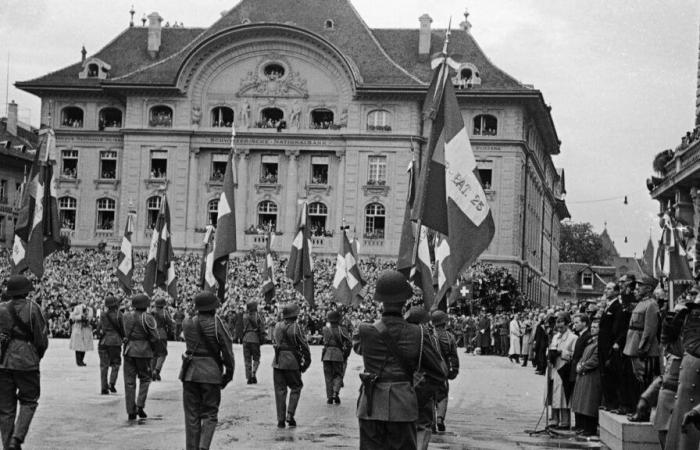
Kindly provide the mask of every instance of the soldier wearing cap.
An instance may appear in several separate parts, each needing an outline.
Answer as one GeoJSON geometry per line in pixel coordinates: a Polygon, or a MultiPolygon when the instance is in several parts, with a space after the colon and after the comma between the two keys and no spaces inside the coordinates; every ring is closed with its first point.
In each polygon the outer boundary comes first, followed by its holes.
{"type": "Polygon", "coordinates": [[[221,397],[221,391],[233,378],[235,364],[232,349],[232,337],[223,321],[215,312],[220,303],[214,294],[204,291],[195,296],[194,305],[197,312],[196,316],[183,320],[183,331],[186,343],[186,352],[183,356],[183,364],[180,374],[180,378],[183,384],[183,400],[185,415],[186,450],[209,449],[218,420],[218,413],[221,397]]]}
{"type": "Polygon", "coordinates": [[[115,386],[121,364],[121,354],[123,339],[123,321],[122,314],[118,311],[119,301],[115,296],[108,296],[105,300],[105,309],[100,316],[97,331],[100,338],[98,342],[98,354],[100,362],[101,392],[104,395],[117,392],[115,386]],[[108,373],[111,367],[111,374],[108,373]]]}
{"type": "Polygon", "coordinates": [[[43,311],[36,303],[26,298],[33,289],[32,282],[22,275],[14,275],[7,280],[4,296],[9,300],[0,304],[0,435],[2,439],[3,448],[11,450],[20,450],[37,407],[40,394],[40,361],[48,348],[48,332],[43,311]],[[19,410],[16,408],[19,401],[19,410]]]}
{"type": "Polygon", "coordinates": [[[132,299],[132,305],[133,311],[125,313],[123,317],[123,326],[125,338],[124,355],[124,370],[125,398],[126,408],[129,420],[136,420],[137,416],[141,418],[147,418],[144,408],[151,380],[151,360],[153,356],[153,348],[157,343],[159,339],[156,322],[153,316],[147,312],[150,302],[150,298],[143,294],[137,294],[132,299]],[[136,379],[138,375],[139,385],[138,398],[136,394],[136,379]]]}
{"type": "Polygon", "coordinates": [[[296,422],[294,417],[303,385],[301,374],[308,368],[311,362],[310,350],[305,337],[296,321],[299,314],[299,307],[292,302],[283,307],[282,314],[283,320],[277,323],[273,331],[273,344],[275,351],[273,362],[273,379],[275,394],[278,428],[283,428],[287,425],[295,428],[296,422]],[[287,404],[287,394],[289,388],[289,400],[287,404]]]}
{"type": "Polygon", "coordinates": [[[257,384],[256,373],[260,363],[260,345],[265,341],[265,331],[264,322],[258,311],[258,306],[257,302],[252,301],[247,303],[245,312],[242,319],[243,323],[242,339],[244,360],[246,377],[248,384],[257,384]]]}
{"type": "Polygon", "coordinates": [[[327,318],[329,325],[322,329],[323,344],[322,357],[327,399],[327,404],[340,404],[339,392],[343,384],[343,380],[345,363],[350,353],[346,351],[351,349],[351,339],[344,327],[340,326],[340,313],[337,311],[332,311],[328,313],[327,318]]]}
{"type": "Polygon", "coordinates": [[[658,329],[659,309],[656,300],[652,294],[658,283],[654,278],[646,276],[636,283],[635,295],[638,301],[632,312],[630,320],[623,354],[629,357],[634,373],[635,379],[627,382],[636,384],[637,396],[650,384],[653,378],[659,374],[659,361],[660,351],[657,336],[658,329]]]}
{"type": "MultiPolygon", "coordinates": [[[[456,340],[450,331],[446,329],[448,316],[444,311],[436,310],[431,315],[431,321],[434,327],[439,343],[440,352],[448,368],[448,379],[451,380],[455,379],[459,372],[459,360],[457,350],[456,340]]],[[[436,399],[436,420],[437,430],[441,432],[445,432],[445,420],[447,409],[449,386],[445,381],[443,389],[438,391],[436,399]]]]}
{"type": "Polygon", "coordinates": [[[401,315],[405,303],[414,294],[404,275],[391,269],[382,273],[377,280],[374,299],[383,303],[383,311],[381,319],[373,324],[361,324],[353,336],[353,348],[363,359],[365,372],[360,375],[362,382],[357,408],[360,434],[360,448],[366,449],[417,448],[416,421],[419,416],[415,385],[421,386],[426,379],[430,381],[444,379],[447,374],[447,369],[438,352],[432,345],[429,337],[420,326],[408,323],[401,315]]]}
{"type": "Polygon", "coordinates": [[[160,298],[155,301],[155,309],[152,316],[155,318],[158,336],[159,338],[157,344],[154,349],[154,356],[151,362],[152,378],[155,381],[161,381],[160,373],[164,363],[168,354],[167,350],[168,336],[174,328],[173,320],[165,307],[167,303],[165,299],[160,298]]]}

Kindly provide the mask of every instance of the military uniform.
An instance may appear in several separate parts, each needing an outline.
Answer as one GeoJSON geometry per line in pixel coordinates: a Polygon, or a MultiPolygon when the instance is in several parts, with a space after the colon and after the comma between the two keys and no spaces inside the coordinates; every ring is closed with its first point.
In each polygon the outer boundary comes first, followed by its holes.
{"type": "MultiPolygon", "coordinates": [[[[439,310],[432,313],[432,321],[439,344],[440,353],[447,365],[448,371],[448,379],[451,380],[455,379],[459,371],[459,361],[456,340],[452,334],[446,329],[447,315],[445,312],[439,310]]],[[[446,380],[443,388],[438,391],[436,398],[436,407],[437,431],[445,432],[445,420],[447,409],[449,388],[449,384],[446,380]]]]}
{"type": "Polygon", "coordinates": [[[123,317],[124,333],[126,341],[124,349],[124,374],[126,410],[129,420],[135,420],[137,415],[141,418],[148,417],[144,410],[151,379],[151,360],[153,356],[153,347],[159,340],[155,319],[146,311],[150,302],[149,298],[142,294],[138,294],[132,300],[133,311],[126,313],[123,317]],[[138,397],[136,397],[136,379],[138,375],[139,385],[138,397]]]}
{"type": "Polygon", "coordinates": [[[363,359],[365,372],[361,374],[362,384],[356,412],[359,421],[360,449],[417,448],[416,423],[418,417],[418,401],[414,384],[414,376],[421,373],[429,380],[443,380],[447,371],[438,352],[432,345],[429,337],[418,325],[410,324],[401,316],[401,310],[406,300],[412,296],[412,289],[402,274],[395,271],[386,271],[379,276],[375,291],[375,299],[384,303],[384,311],[381,319],[373,324],[361,324],[353,336],[353,348],[363,359]]]}
{"type": "Polygon", "coordinates": [[[105,299],[105,304],[106,308],[101,315],[98,324],[98,334],[100,337],[98,344],[98,354],[100,362],[101,392],[104,395],[117,392],[115,386],[121,364],[121,356],[123,336],[123,320],[122,315],[118,310],[119,301],[115,297],[111,296],[105,299]],[[111,376],[108,372],[111,367],[111,376]]]}
{"type": "Polygon", "coordinates": [[[322,357],[327,398],[327,404],[340,404],[339,392],[343,384],[346,357],[344,353],[344,348],[350,348],[351,344],[351,340],[346,331],[343,327],[339,326],[340,315],[337,311],[333,311],[328,314],[328,320],[330,324],[322,329],[323,343],[322,357]]]}
{"type": "Polygon", "coordinates": [[[35,302],[26,299],[26,295],[33,289],[31,282],[25,276],[13,276],[8,279],[5,295],[11,300],[0,304],[0,340],[2,347],[0,358],[0,433],[4,449],[20,450],[37,407],[40,394],[40,361],[48,348],[48,332],[43,311],[35,302]],[[19,401],[19,411],[16,410],[19,401]]]}
{"type": "Polygon", "coordinates": [[[184,312],[180,309],[176,309],[173,315],[174,323],[174,340],[177,341],[183,340],[181,336],[183,329],[182,327],[185,316],[184,312]]]}
{"type": "Polygon", "coordinates": [[[186,319],[183,323],[183,330],[186,343],[186,354],[188,358],[184,360],[180,378],[183,384],[183,401],[185,416],[186,450],[209,449],[218,420],[218,412],[221,399],[221,391],[233,378],[235,364],[232,349],[232,337],[223,321],[215,312],[219,303],[217,298],[209,292],[202,292],[195,297],[194,302],[198,313],[196,317],[186,319]]]}
{"type": "Polygon", "coordinates": [[[257,384],[256,373],[260,363],[260,346],[264,341],[265,332],[264,329],[264,323],[257,311],[257,302],[249,302],[246,306],[248,311],[243,316],[243,327],[242,336],[243,350],[246,378],[249,384],[257,384]]]}
{"type": "MultiPolygon", "coordinates": [[[[659,374],[659,359],[660,353],[657,335],[658,327],[659,309],[655,299],[649,295],[644,295],[632,311],[623,353],[630,358],[636,381],[640,391],[651,383],[652,379],[659,374]]],[[[656,287],[656,280],[645,276],[638,284],[638,289],[646,288],[649,292],[656,287]]],[[[627,382],[634,382],[632,379],[627,382]]]]}
{"type": "Polygon", "coordinates": [[[151,363],[152,373],[152,379],[155,381],[161,381],[160,373],[164,363],[168,354],[167,350],[168,336],[173,328],[173,321],[169,313],[165,308],[167,302],[163,299],[158,299],[155,303],[156,308],[152,315],[155,318],[158,336],[158,342],[154,349],[154,356],[151,363]]]}
{"type": "Polygon", "coordinates": [[[278,425],[279,429],[285,427],[285,418],[288,426],[296,426],[296,422],[294,417],[303,385],[301,374],[309,367],[311,360],[309,347],[305,337],[296,321],[300,308],[294,304],[288,304],[283,309],[283,321],[276,324],[273,333],[273,343],[275,351],[272,367],[278,425]],[[289,388],[289,400],[287,404],[287,392],[289,388]]]}

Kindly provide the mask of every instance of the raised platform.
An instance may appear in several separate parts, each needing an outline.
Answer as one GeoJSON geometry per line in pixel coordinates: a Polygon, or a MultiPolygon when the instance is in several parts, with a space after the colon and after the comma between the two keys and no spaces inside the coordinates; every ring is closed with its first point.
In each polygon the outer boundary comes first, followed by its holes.
{"type": "Polygon", "coordinates": [[[657,433],[653,428],[651,422],[631,422],[624,416],[600,410],[599,421],[600,438],[601,442],[612,450],[658,450],[660,446],[657,433]]]}

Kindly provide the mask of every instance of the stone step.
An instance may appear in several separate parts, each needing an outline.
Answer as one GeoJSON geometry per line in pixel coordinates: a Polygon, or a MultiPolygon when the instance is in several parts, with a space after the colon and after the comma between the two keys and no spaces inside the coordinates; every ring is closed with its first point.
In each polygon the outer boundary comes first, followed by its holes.
{"type": "Polygon", "coordinates": [[[659,450],[659,445],[657,431],[654,430],[651,422],[630,422],[626,416],[614,414],[601,410],[599,416],[600,441],[612,450],[659,450]]]}

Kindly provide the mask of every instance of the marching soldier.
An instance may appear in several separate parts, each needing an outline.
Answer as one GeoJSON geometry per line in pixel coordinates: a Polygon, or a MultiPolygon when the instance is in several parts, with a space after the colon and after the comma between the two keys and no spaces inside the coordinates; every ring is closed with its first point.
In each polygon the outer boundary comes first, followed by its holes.
{"type": "MultiPolygon", "coordinates": [[[[431,321],[434,327],[439,343],[440,352],[447,365],[448,371],[447,378],[451,380],[455,379],[459,371],[459,361],[456,340],[450,331],[446,329],[448,316],[444,311],[436,310],[431,314],[431,321]]],[[[445,420],[447,409],[449,386],[446,380],[444,388],[437,392],[436,402],[437,430],[441,432],[445,432],[445,420]]]]}
{"type": "Polygon", "coordinates": [[[117,393],[115,386],[121,364],[121,352],[124,335],[122,314],[118,311],[119,301],[115,296],[108,296],[105,300],[106,311],[101,314],[98,324],[98,335],[101,336],[98,343],[98,354],[100,362],[101,390],[101,395],[108,395],[110,392],[117,393]],[[108,373],[111,367],[111,374],[108,373]]]}
{"type": "Polygon", "coordinates": [[[444,380],[448,372],[438,352],[432,345],[429,337],[420,326],[408,323],[401,315],[402,308],[413,292],[405,277],[399,272],[391,270],[382,273],[377,280],[374,299],[383,303],[382,318],[373,324],[361,324],[353,336],[353,348],[363,359],[365,371],[360,376],[362,383],[357,408],[360,433],[360,449],[416,448],[417,442],[415,422],[418,418],[418,403],[415,386],[422,387],[429,380],[444,380]]]}
{"type": "Polygon", "coordinates": [[[257,302],[252,301],[246,304],[247,311],[243,316],[243,324],[242,339],[244,360],[247,384],[257,384],[256,373],[260,363],[260,345],[264,343],[265,335],[264,322],[257,310],[258,306],[257,302]]]}
{"type": "Polygon", "coordinates": [[[183,326],[186,348],[180,378],[183,384],[183,400],[185,415],[186,449],[191,450],[209,449],[218,420],[218,413],[221,397],[221,391],[233,378],[235,364],[232,349],[232,337],[223,321],[215,312],[220,303],[215,295],[206,291],[195,295],[194,303],[197,313],[196,317],[184,319],[183,326]]]}
{"type": "Polygon", "coordinates": [[[161,381],[160,373],[162,369],[165,360],[168,354],[167,350],[168,336],[173,328],[173,321],[168,311],[165,309],[166,303],[165,299],[160,298],[155,301],[155,310],[153,313],[156,323],[158,335],[158,342],[154,349],[154,356],[151,362],[152,372],[152,377],[153,381],[161,381]]]}
{"type": "Polygon", "coordinates": [[[24,441],[37,406],[40,395],[40,361],[48,348],[48,332],[43,311],[36,303],[25,298],[33,289],[32,282],[22,275],[14,275],[7,280],[5,295],[9,300],[0,304],[0,435],[2,439],[3,448],[10,450],[21,450],[24,441]],[[16,410],[18,401],[20,410],[16,410]]]}
{"type": "Polygon", "coordinates": [[[151,360],[153,356],[153,347],[158,341],[159,337],[155,320],[153,316],[147,312],[151,300],[145,294],[138,294],[132,298],[132,306],[134,310],[123,315],[123,326],[126,343],[124,349],[124,368],[125,398],[128,420],[136,420],[137,416],[141,418],[147,418],[144,408],[151,380],[151,360]],[[138,375],[139,385],[138,398],[136,394],[136,379],[138,375]]]}
{"type": "Polygon", "coordinates": [[[292,302],[283,307],[282,315],[284,320],[277,323],[273,332],[273,342],[275,354],[272,366],[278,424],[278,428],[284,428],[286,418],[286,424],[291,427],[296,427],[296,422],[294,416],[303,385],[301,374],[307,370],[311,362],[309,347],[305,337],[296,321],[299,314],[299,307],[292,302]],[[287,392],[289,388],[289,400],[287,405],[287,392]]]}
{"type": "Polygon", "coordinates": [[[323,344],[322,357],[327,398],[327,404],[340,404],[339,392],[343,384],[345,362],[351,349],[351,339],[344,328],[339,326],[340,318],[340,313],[336,311],[332,311],[327,314],[327,319],[330,325],[322,328],[323,344]]]}

